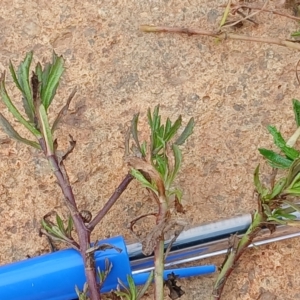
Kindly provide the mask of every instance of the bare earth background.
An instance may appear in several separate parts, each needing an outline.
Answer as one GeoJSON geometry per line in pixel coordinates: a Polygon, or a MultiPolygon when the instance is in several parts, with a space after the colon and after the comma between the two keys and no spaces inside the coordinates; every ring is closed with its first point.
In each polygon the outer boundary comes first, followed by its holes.
{"type": "MultiPolygon", "coordinates": [[[[144,120],[147,108],[160,103],[163,115],[174,117],[182,113],[185,123],[192,115],[196,121],[195,131],[184,149],[184,164],[178,183],[184,191],[184,201],[187,212],[186,217],[192,225],[249,212],[257,207],[253,199],[253,172],[258,163],[263,161],[257,152],[257,147],[270,147],[272,141],[266,130],[268,124],[277,125],[288,138],[295,129],[290,99],[300,97],[299,87],[295,75],[295,67],[300,53],[279,46],[226,40],[220,44],[206,37],[165,34],[146,34],[137,30],[140,24],[150,24],[191,27],[215,30],[220,20],[226,1],[190,0],[141,1],[93,0],[78,1],[74,0],[2,0],[0,8],[0,71],[7,70],[9,59],[16,65],[24,58],[26,51],[35,50],[34,63],[50,61],[53,49],[66,58],[66,71],[52,110],[53,117],[75,85],[79,88],[71,108],[72,114],[65,120],[57,134],[61,150],[66,148],[69,132],[77,142],[77,147],[66,163],[80,208],[97,212],[126,174],[127,168],[122,159],[124,152],[124,134],[134,113],[139,112],[144,120]]],[[[6,136],[0,132],[0,194],[0,260],[1,264],[26,259],[26,255],[34,256],[50,251],[46,240],[37,236],[41,217],[54,208],[66,215],[65,208],[60,205],[62,195],[46,162],[40,153],[16,142],[7,140],[6,136]]],[[[300,241],[290,240],[248,251],[229,280],[224,293],[223,300],[242,299],[300,299],[300,241]]],[[[133,217],[152,209],[153,205],[135,182],[128,189],[95,232],[94,239],[121,234],[127,238],[131,238],[126,226],[133,217]]],[[[296,22],[270,13],[262,13],[256,16],[258,28],[246,23],[237,33],[258,36],[290,38],[290,33],[299,28],[296,22]]],[[[180,299],[209,299],[215,276],[180,281],[187,294],[180,299]]],[[[7,75],[9,91],[19,100],[20,96],[16,90],[11,90],[12,78],[7,75]]],[[[216,258],[203,262],[220,264],[223,258],[216,258]]],[[[279,8],[282,12],[293,13],[289,9],[279,8]]],[[[140,128],[142,132],[146,125],[145,121],[140,128]]],[[[276,4],[270,0],[270,8],[276,4]]]]}

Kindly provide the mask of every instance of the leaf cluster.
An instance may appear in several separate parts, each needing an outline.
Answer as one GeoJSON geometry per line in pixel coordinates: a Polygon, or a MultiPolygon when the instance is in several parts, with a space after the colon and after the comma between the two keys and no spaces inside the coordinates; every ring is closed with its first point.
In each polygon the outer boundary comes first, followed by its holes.
{"type": "Polygon", "coordinates": [[[279,131],[273,126],[268,126],[268,132],[272,135],[274,144],[280,149],[281,153],[279,154],[272,150],[261,148],[258,150],[267,160],[269,164],[273,167],[274,183],[270,188],[265,187],[261,182],[259,176],[259,165],[254,172],[254,182],[257,193],[258,192],[262,210],[267,221],[282,224],[298,225],[299,221],[295,221],[296,217],[293,213],[300,210],[299,209],[298,205],[290,201],[286,200],[289,197],[300,196],[300,152],[291,145],[296,143],[296,139],[299,137],[300,119],[300,103],[297,99],[293,99],[293,107],[297,131],[290,140],[286,142],[279,131]],[[278,169],[283,169],[287,171],[286,174],[276,181],[275,179],[278,169]]]}
{"type": "MultiPolygon", "coordinates": [[[[151,114],[151,109],[148,109],[147,117],[150,130],[150,142],[148,145],[146,141],[140,143],[138,135],[138,125],[139,114],[136,114],[133,118],[131,125],[131,133],[134,143],[131,150],[140,157],[144,158],[148,157],[151,163],[160,175],[164,183],[168,196],[174,193],[179,200],[182,194],[180,190],[176,189],[171,189],[173,183],[178,173],[182,163],[182,154],[179,146],[183,144],[192,133],[194,126],[194,120],[192,117],[179,135],[179,133],[182,126],[182,118],[180,115],[174,123],[168,117],[165,123],[162,123],[161,116],[159,113],[159,106],[156,106],[151,114]]],[[[145,177],[143,173],[136,169],[132,169],[131,174],[146,187],[156,192],[156,187],[145,177]]]]}
{"type": "Polygon", "coordinates": [[[41,224],[42,226],[41,233],[46,235],[55,241],[59,241],[66,242],[72,246],[76,243],[73,238],[72,236],[73,226],[73,220],[71,216],[70,215],[67,221],[67,224],[65,225],[62,219],[58,214],[54,212],[50,212],[42,218],[41,224]],[[54,213],[55,215],[55,223],[50,220],[50,216],[54,213]]]}
{"type": "Polygon", "coordinates": [[[16,86],[20,91],[22,95],[23,112],[19,111],[11,99],[5,87],[5,72],[3,72],[0,78],[0,95],[1,99],[15,119],[20,123],[34,136],[36,140],[29,140],[21,136],[4,116],[1,112],[0,115],[0,125],[8,136],[23,143],[41,150],[41,138],[46,145],[46,150],[49,155],[54,152],[54,145],[52,135],[58,122],[62,116],[60,112],[54,122],[55,126],[51,128],[48,118],[47,111],[52,102],[55,95],[62,75],[64,70],[64,61],[62,57],[53,53],[52,62],[46,64],[43,69],[39,62],[30,76],[30,70],[33,56],[33,52],[29,52],[16,70],[11,61],[9,67],[11,75],[16,86]]]}

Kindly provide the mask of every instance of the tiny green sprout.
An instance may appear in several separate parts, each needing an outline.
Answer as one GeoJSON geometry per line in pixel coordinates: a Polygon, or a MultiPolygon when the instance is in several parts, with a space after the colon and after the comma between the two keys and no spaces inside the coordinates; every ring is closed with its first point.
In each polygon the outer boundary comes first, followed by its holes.
{"type": "Polygon", "coordinates": [[[88,291],[88,285],[89,284],[85,283],[83,288],[83,292],[82,290],[81,292],[77,286],[76,284],[75,287],[75,291],[78,297],[78,300],[89,300],[88,293],[87,295],[88,291]]]}
{"type": "Polygon", "coordinates": [[[137,288],[131,275],[127,275],[127,284],[126,284],[119,279],[118,280],[119,284],[117,289],[114,293],[123,300],[139,300],[143,297],[149,286],[152,282],[153,281],[154,273],[155,272],[151,271],[147,280],[144,286],[139,290],[137,288]]]}

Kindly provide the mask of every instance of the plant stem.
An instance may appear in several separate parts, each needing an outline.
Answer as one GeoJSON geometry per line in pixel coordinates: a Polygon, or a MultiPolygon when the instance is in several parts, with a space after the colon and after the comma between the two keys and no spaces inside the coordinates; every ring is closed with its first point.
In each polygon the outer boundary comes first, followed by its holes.
{"type": "Polygon", "coordinates": [[[104,206],[91,222],[87,225],[87,229],[91,231],[95,228],[96,225],[100,222],[110,209],[115,203],[127,187],[132,180],[133,180],[133,176],[132,175],[128,173],[119,186],[117,187],[115,191],[110,198],[106,203],[104,206]]]}
{"type": "Polygon", "coordinates": [[[237,238],[235,235],[233,245],[229,248],[229,252],[223,264],[222,268],[213,288],[212,299],[217,300],[221,299],[221,295],[227,280],[234,269],[237,262],[260,231],[265,218],[263,212],[259,211],[254,215],[252,223],[249,228],[245,234],[238,243],[236,246],[235,242],[237,238]]]}
{"type": "MultiPolygon", "coordinates": [[[[89,295],[91,300],[101,300],[101,298],[97,283],[94,259],[93,255],[87,255],[86,252],[90,247],[90,238],[91,232],[86,227],[81,217],[76,204],[75,199],[72,188],[69,183],[69,181],[65,170],[64,169],[63,162],[58,163],[58,159],[56,155],[48,155],[47,158],[57,179],[59,185],[64,195],[66,204],[71,214],[78,237],[79,245],[79,250],[83,260],[84,268],[89,291],[89,295]]],[[[44,139],[40,139],[40,144],[45,154],[47,152],[44,139]]]]}
{"type": "Polygon", "coordinates": [[[221,33],[204,30],[198,29],[194,29],[178,27],[159,26],[145,25],[141,25],[139,30],[146,32],[157,32],[178,33],[190,35],[201,35],[210,36],[222,40],[231,39],[236,40],[249,41],[263,43],[274,44],[286,47],[293,49],[300,50],[300,45],[292,41],[284,40],[278,38],[256,37],[241,35],[236,34],[232,33],[222,32],[221,33]]]}
{"type": "Polygon", "coordinates": [[[164,238],[162,237],[158,242],[155,248],[154,253],[155,259],[154,263],[155,269],[154,275],[155,285],[155,300],[163,300],[164,298],[164,291],[163,293],[164,287],[164,280],[163,276],[164,270],[164,238]]]}

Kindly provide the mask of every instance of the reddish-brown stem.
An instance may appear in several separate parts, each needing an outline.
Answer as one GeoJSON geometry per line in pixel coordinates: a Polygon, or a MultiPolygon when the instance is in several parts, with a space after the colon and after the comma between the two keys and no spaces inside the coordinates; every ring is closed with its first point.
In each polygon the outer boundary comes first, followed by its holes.
{"type": "Polygon", "coordinates": [[[111,208],[119,198],[124,191],[132,180],[133,180],[133,176],[132,175],[128,173],[119,186],[117,187],[115,191],[110,198],[106,203],[104,206],[94,218],[87,226],[87,229],[91,231],[95,228],[95,227],[104,217],[111,208]]]}
{"type": "Polygon", "coordinates": [[[157,32],[178,33],[190,35],[200,35],[213,37],[222,40],[230,39],[235,40],[249,41],[262,43],[273,44],[288,47],[288,48],[300,50],[300,45],[292,41],[277,38],[265,37],[256,37],[223,32],[219,33],[220,32],[215,32],[199,29],[177,27],[159,26],[145,25],[141,25],[139,30],[146,32],[157,32]]]}
{"type": "MultiPolygon", "coordinates": [[[[89,290],[89,295],[91,300],[101,300],[101,298],[98,287],[94,261],[93,255],[87,255],[86,252],[90,247],[90,237],[91,231],[87,229],[79,213],[78,209],[76,205],[75,199],[72,188],[69,183],[68,179],[62,170],[63,162],[58,163],[58,159],[56,155],[48,155],[47,158],[57,179],[59,185],[62,191],[65,198],[65,202],[71,214],[77,234],[78,234],[79,250],[82,257],[85,271],[86,278],[89,290]]],[[[45,144],[43,139],[40,139],[40,144],[45,154],[46,152],[45,144]]]]}

